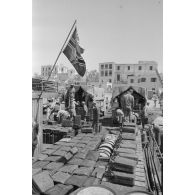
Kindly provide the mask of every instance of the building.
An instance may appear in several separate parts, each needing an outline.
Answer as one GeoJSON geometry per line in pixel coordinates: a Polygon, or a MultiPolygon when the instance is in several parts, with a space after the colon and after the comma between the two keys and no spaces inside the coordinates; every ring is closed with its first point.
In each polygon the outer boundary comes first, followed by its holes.
{"type": "Polygon", "coordinates": [[[61,64],[55,66],[53,72],[52,69],[53,65],[47,65],[41,66],[41,76],[46,79],[47,79],[49,75],[51,72],[52,70],[51,80],[55,80],[59,82],[63,82],[72,77],[75,75],[75,70],[73,69],[68,69],[65,65],[61,64]]]}
{"type": "Polygon", "coordinates": [[[124,85],[134,85],[147,88],[148,91],[156,91],[160,88],[162,88],[160,78],[158,71],[158,64],[154,61],[140,61],[136,64],[119,64],[112,62],[100,63],[99,66],[99,70],[100,76],[99,83],[102,87],[107,88],[108,84],[108,83],[112,83],[112,87],[114,87],[124,85]]]}

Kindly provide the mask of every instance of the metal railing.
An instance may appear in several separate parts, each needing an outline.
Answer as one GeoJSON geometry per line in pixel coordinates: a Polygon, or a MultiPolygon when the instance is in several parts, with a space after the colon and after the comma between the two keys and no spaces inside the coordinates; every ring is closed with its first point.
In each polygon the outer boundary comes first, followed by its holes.
{"type": "Polygon", "coordinates": [[[161,195],[163,191],[163,155],[157,142],[154,135],[153,130],[153,126],[151,125],[149,125],[149,130],[148,128],[146,132],[147,136],[147,142],[145,142],[144,151],[146,161],[146,165],[148,174],[148,177],[150,188],[154,193],[154,195],[161,195]]]}

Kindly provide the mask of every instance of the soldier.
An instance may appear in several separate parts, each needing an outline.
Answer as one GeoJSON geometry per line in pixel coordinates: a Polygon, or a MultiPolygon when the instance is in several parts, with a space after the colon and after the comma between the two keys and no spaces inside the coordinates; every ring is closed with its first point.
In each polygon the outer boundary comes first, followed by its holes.
{"type": "Polygon", "coordinates": [[[133,90],[131,87],[129,91],[127,91],[127,92],[123,97],[122,103],[125,117],[126,122],[130,122],[132,112],[134,104],[134,98],[132,94],[133,94],[133,90]]]}
{"type": "Polygon", "coordinates": [[[99,132],[98,131],[98,127],[99,117],[99,111],[97,107],[95,102],[93,102],[93,124],[92,125],[95,133],[99,132]]]}

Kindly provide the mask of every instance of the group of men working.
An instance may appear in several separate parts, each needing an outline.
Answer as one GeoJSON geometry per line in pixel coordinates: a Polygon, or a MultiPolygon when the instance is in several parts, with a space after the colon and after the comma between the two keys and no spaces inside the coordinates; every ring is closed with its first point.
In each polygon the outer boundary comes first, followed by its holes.
{"type": "Polygon", "coordinates": [[[83,108],[84,112],[84,119],[86,122],[86,119],[89,114],[89,107],[92,111],[93,117],[93,123],[92,125],[95,131],[96,131],[99,118],[99,111],[97,107],[95,102],[94,102],[92,97],[90,101],[89,102],[86,94],[86,101],[79,102],[78,100],[76,103],[75,98],[75,89],[73,83],[68,90],[65,96],[62,98],[64,102],[64,104],[69,105],[62,108],[61,109],[60,102],[58,101],[53,104],[53,106],[48,107],[47,116],[47,120],[50,120],[50,118],[54,113],[59,123],[61,123],[63,119],[67,119],[74,120],[74,119],[76,115],[76,106],[81,107],[83,108]]]}
{"type": "MultiPolygon", "coordinates": [[[[124,121],[127,122],[136,122],[136,118],[138,117],[138,114],[134,113],[133,110],[135,103],[134,97],[133,94],[133,90],[131,87],[125,94],[121,96],[120,102],[121,104],[121,109],[119,108],[116,109],[116,113],[118,121],[121,125],[124,121]]],[[[144,128],[146,121],[148,113],[149,104],[147,101],[145,105],[142,110],[140,107],[140,110],[139,115],[141,119],[142,127],[144,128]]],[[[115,101],[117,101],[116,99],[115,101]]]]}
{"type": "MultiPolygon", "coordinates": [[[[122,124],[123,121],[128,122],[130,122],[132,117],[132,115],[134,104],[134,98],[132,94],[133,94],[133,89],[129,88],[131,89],[129,90],[122,96],[121,96],[120,100],[121,108],[117,108],[116,111],[117,118],[119,123],[122,124]]],[[[119,100],[115,99],[115,103],[117,103],[117,101],[119,100]]]]}

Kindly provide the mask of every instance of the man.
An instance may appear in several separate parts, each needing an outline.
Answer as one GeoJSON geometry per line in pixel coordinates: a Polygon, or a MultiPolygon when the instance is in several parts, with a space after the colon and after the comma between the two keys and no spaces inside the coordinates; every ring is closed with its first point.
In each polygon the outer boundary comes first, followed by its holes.
{"type": "Polygon", "coordinates": [[[99,111],[97,107],[95,101],[93,104],[93,122],[92,126],[94,130],[95,134],[96,133],[98,132],[98,128],[99,116],[99,111]]]}
{"type": "Polygon", "coordinates": [[[70,113],[68,111],[64,110],[59,110],[58,114],[57,115],[58,122],[61,123],[63,119],[69,119],[70,117],[70,113]]]}
{"type": "Polygon", "coordinates": [[[132,94],[133,94],[133,90],[131,87],[129,91],[127,91],[127,92],[123,97],[122,102],[124,113],[126,122],[130,122],[132,110],[133,110],[134,102],[134,98],[132,94]]]}
{"type": "Polygon", "coordinates": [[[156,107],[156,105],[158,97],[157,96],[155,92],[153,94],[153,99],[152,97],[154,104],[155,109],[156,107]]]}
{"type": "Polygon", "coordinates": [[[60,103],[58,102],[56,102],[53,108],[50,109],[50,114],[49,112],[48,120],[49,120],[51,115],[54,114],[58,115],[56,114],[59,112],[60,108],[60,103]]]}
{"type": "Polygon", "coordinates": [[[84,119],[86,122],[86,118],[88,114],[88,109],[86,104],[84,100],[82,103],[82,104],[84,111],[85,115],[84,119]]]}
{"type": "Polygon", "coordinates": [[[148,115],[149,109],[149,103],[147,102],[143,109],[142,111],[141,109],[140,118],[141,116],[141,120],[143,131],[146,123],[147,124],[148,115]]]}
{"type": "Polygon", "coordinates": [[[75,100],[74,99],[70,101],[69,111],[72,119],[74,119],[74,118],[76,115],[76,106],[77,104],[75,100]]]}
{"type": "Polygon", "coordinates": [[[122,126],[123,118],[124,118],[124,114],[122,110],[118,108],[116,110],[116,116],[118,121],[120,125],[121,126],[122,126]]]}

